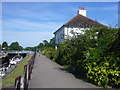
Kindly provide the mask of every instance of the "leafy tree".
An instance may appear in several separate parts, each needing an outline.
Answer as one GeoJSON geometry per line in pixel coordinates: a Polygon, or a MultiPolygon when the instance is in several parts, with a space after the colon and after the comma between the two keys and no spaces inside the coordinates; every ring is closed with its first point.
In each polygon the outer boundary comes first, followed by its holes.
{"type": "Polygon", "coordinates": [[[31,50],[32,47],[26,47],[25,50],[31,50]]]}
{"type": "Polygon", "coordinates": [[[23,50],[23,47],[21,46],[19,46],[19,50],[23,50]]]}
{"type": "Polygon", "coordinates": [[[23,50],[35,51],[36,51],[38,47],[36,46],[34,47],[27,47],[23,50]]]}
{"type": "Polygon", "coordinates": [[[10,50],[22,50],[23,49],[21,46],[20,47],[18,42],[14,42],[12,43],[11,43],[10,47],[9,45],[10,50]]]}
{"type": "Polygon", "coordinates": [[[44,47],[44,44],[42,43],[41,42],[38,46],[38,48],[40,48],[44,47]]]}
{"type": "Polygon", "coordinates": [[[47,40],[43,40],[44,47],[45,46],[49,46],[49,42],[47,40]]]}
{"type": "Polygon", "coordinates": [[[0,53],[2,49],[2,45],[0,43],[0,53]]]}
{"type": "Polygon", "coordinates": [[[7,42],[3,42],[2,44],[2,48],[6,48],[7,50],[8,44],[7,42]]]}
{"type": "Polygon", "coordinates": [[[51,38],[53,39],[50,39],[49,45],[52,47],[56,46],[55,45],[55,38],[51,38]]]}

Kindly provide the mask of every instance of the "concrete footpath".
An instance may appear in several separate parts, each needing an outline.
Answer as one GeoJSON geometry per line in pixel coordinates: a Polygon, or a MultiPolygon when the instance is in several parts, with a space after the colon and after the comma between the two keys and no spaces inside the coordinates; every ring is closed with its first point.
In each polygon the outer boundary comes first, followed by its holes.
{"type": "Polygon", "coordinates": [[[73,74],[67,72],[67,71],[62,70],[63,67],[54,62],[42,55],[38,56],[40,55],[36,55],[34,67],[31,80],[30,80],[29,84],[29,88],[97,88],[97,87],[89,83],[83,81],[74,77],[74,75],[71,75],[73,74]]]}

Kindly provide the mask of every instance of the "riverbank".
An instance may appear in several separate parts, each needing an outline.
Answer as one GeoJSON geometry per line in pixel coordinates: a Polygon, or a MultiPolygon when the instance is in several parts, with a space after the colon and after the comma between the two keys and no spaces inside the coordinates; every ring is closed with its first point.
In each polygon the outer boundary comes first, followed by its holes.
{"type": "Polygon", "coordinates": [[[2,80],[1,79],[0,83],[2,83],[2,87],[13,87],[15,83],[15,78],[19,76],[23,76],[24,65],[25,66],[26,65],[33,55],[32,52],[31,55],[30,53],[28,57],[27,57],[19,63],[17,67],[6,77],[2,80]]]}

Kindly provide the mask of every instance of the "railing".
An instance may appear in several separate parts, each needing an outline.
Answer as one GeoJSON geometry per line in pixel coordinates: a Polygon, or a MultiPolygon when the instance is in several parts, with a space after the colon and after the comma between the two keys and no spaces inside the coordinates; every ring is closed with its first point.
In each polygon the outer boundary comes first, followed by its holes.
{"type": "Polygon", "coordinates": [[[25,65],[24,68],[24,76],[22,77],[20,76],[15,78],[15,90],[19,90],[22,89],[27,90],[28,88],[29,81],[31,78],[32,71],[35,59],[36,53],[34,53],[34,54],[30,60],[28,61],[28,65],[25,65]]]}
{"type": "Polygon", "coordinates": [[[15,82],[15,88],[16,90],[20,90],[21,81],[20,83],[21,79],[21,76],[17,76],[19,77],[16,77],[15,82]]]}

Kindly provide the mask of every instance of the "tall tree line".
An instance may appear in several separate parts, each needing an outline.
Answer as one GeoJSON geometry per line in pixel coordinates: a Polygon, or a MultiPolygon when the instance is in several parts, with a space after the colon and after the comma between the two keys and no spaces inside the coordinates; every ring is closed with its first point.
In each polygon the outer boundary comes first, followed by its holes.
{"type": "Polygon", "coordinates": [[[38,44],[37,46],[31,47],[26,47],[25,50],[30,50],[34,51],[39,49],[42,50],[44,48],[51,48],[49,47],[54,48],[55,46],[55,38],[54,38],[50,39],[50,41],[44,40],[43,41],[43,42],[38,44]]]}
{"type": "Polygon", "coordinates": [[[55,38],[51,38],[53,39],[50,39],[50,41],[45,40],[44,39],[42,43],[40,43],[36,46],[32,47],[28,47],[24,48],[21,46],[20,45],[18,42],[12,42],[9,46],[8,43],[4,41],[1,46],[3,48],[6,50],[10,50],[8,51],[15,50],[20,50],[18,51],[24,50],[28,50],[35,51],[39,49],[47,48],[51,47],[54,48],[55,44],[55,38]]]}
{"type": "Polygon", "coordinates": [[[6,50],[20,50],[18,51],[23,50],[23,47],[18,44],[20,43],[16,42],[12,42],[9,46],[7,42],[3,42],[2,44],[2,48],[6,50]]]}

